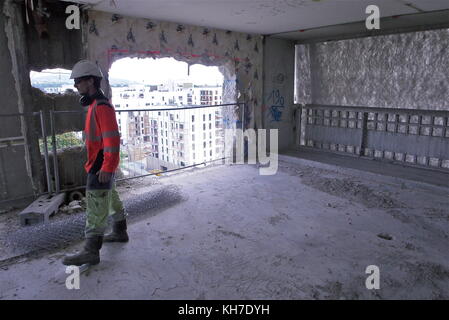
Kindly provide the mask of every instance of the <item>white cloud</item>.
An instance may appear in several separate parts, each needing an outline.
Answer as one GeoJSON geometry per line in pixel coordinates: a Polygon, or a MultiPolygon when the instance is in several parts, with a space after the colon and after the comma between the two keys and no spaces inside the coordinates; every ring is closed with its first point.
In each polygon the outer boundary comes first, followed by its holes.
{"type": "Polygon", "coordinates": [[[123,58],[113,63],[109,72],[109,78],[125,79],[139,82],[143,81],[147,84],[158,84],[170,80],[186,81],[193,82],[197,84],[223,84],[223,76],[218,69],[218,67],[209,67],[197,64],[190,67],[190,76],[188,76],[188,68],[187,63],[178,61],[172,58],[165,58],[157,59],[147,58],[143,59],[133,58],[123,58]]]}

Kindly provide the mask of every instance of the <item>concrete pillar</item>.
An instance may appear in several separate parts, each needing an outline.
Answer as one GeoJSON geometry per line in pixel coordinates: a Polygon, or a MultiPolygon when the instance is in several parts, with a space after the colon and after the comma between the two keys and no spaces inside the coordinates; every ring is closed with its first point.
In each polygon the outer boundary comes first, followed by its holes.
{"type": "MultiPolygon", "coordinates": [[[[279,151],[287,149],[291,147],[295,144],[295,135],[297,130],[293,130],[295,127],[295,120],[293,116],[294,92],[295,45],[293,41],[268,37],[265,39],[264,52],[264,60],[263,64],[264,72],[263,89],[264,95],[262,120],[263,118],[263,128],[267,129],[278,129],[279,139],[279,151]]],[[[267,146],[269,146],[269,134],[267,130],[267,146]]]]}

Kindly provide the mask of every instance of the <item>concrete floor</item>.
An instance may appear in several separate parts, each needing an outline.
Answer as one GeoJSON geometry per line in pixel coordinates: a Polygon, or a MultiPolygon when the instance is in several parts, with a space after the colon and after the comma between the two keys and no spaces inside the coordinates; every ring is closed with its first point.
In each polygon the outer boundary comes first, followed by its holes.
{"type": "MultiPolygon", "coordinates": [[[[34,259],[23,259],[0,268],[0,299],[393,299],[428,299],[449,298],[449,210],[449,189],[403,180],[282,155],[277,174],[272,176],[261,176],[256,165],[221,165],[159,178],[160,185],[176,185],[185,199],[175,206],[141,219],[129,226],[130,242],[126,244],[105,244],[101,254],[102,262],[80,277],[80,290],[69,290],[65,288],[66,272],[60,261],[66,252],[61,251],[34,259]],[[368,290],[365,286],[367,265],[377,265],[380,269],[380,290],[368,290]]],[[[136,197],[157,186],[146,187],[143,179],[132,183],[132,189],[120,186],[123,198],[136,197]]],[[[70,248],[70,253],[82,247],[78,244],[70,248]]]]}
{"type": "Polygon", "coordinates": [[[449,188],[449,171],[440,171],[428,169],[424,169],[416,166],[405,165],[401,162],[397,161],[395,162],[385,159],[381,161],[365,157],[351,156],[347,154],[339,154],[327,151],[321,151],[314,149],[302,147],[288,150],[282,154],[287,155],[305,160],[310,160],[324,164],[328,164],[349,169],[354,169],[388,176],[392,178],[399,178],[396,182],[400,184],[400,179],[405,179],[449,188]]]}

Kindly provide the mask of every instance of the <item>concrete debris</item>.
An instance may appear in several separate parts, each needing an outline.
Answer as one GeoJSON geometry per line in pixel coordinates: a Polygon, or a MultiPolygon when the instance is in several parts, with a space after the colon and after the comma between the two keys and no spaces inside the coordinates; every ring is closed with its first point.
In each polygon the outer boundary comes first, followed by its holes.
{"type": "Polygon", "coordinates": [[[85,196],[80,200],[75,200],[71,202],[67,205],[63,206],[60,208],[60,212],[66,213],[69,214],[80,212],[85,210],[86,208],[85,196]]]}
{"type": "MultiPolygon", "coordinates": [[[[287,166],[281,164],[279,168],[288,172],[293,175],[300,177],[302,183],[320,191],[336,196],[361,203],[368,208],[380,208],[384,209],[399,208],[406,208],[405,204],[393,198],[392,194],[383,188],[373,188],[373,186],[366,183],[359,182],[332,171],[312,168],[308,170],[299,170],[293,167],[287,166]]],[[[328,207],[333,207],[333,204],[327,204],[328,207]]]]}
{"type": "MultiPolygon", "coordinates": [[[[8,233],[5,240],[5,244],[12,251],[8,254],[19,255],[42,250],[44,251],[62,247],[83,239],[84,235],[85,220],[85,216],[82,212],[85,208],[85,197],[81,200],[74,200],[59,210],[68,214],[64,218],[44,224],[38,224],[12,232],[8,233]]],[[[180,188],[175,185],[168,185],[157,189],[143,192],[123,200],[126,212],[128,213],[128,220],[132,221],[138,217],[153,216],[185,200],[180,192],[180,188]]]]}
{"type": "Polygon", "coordinates": [[[343,197],[352,200],[356,200],[362,203],[369,208],[396,208],[404,207],[404,205],[392,198],[388,192],[375,190],[364,184],[349,180],[350,179],[328,178],[320,178],[322,177],[307,181],[303,181],[313,187],[327,193],[343,197]]]}
{"type": "Polygon", "coordinates": [[[381,233],[377,235],[378,237],[383,239],[386,240],[392,240],[393,238],[392,236],[386,233],[381,233]]]}

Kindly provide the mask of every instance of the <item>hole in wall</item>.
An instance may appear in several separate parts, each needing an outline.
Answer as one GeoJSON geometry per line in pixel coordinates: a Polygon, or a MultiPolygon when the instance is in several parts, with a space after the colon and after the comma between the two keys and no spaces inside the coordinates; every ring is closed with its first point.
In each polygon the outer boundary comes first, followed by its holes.
{"type": "Polygon", "coordinates": [[[54,69],[45,69],[39,72],[34,71],[30,71],[30,80],[33,87],[38,89],[48,94],[63,94],[71,92],[72,93],[76,91],[74,88],[72,79],[70,79],[71,70],[59,68],[54,69]]]}
{"type": "Polygon", "coordinates": [[[109,80],[112,93],[112,102],[117,112],[117,120],[121,137],[121,157],[120,168],[124,177],[136,176],[170,170],[212,161],[222,158],[224,150],[224,125],[225,117],[223,111],[224,107],[209,107],[224,103],[224,77],[219,67],[194,64],[189,66],[186,62],[178,61],[173,58],[134,58],[126,57],[114,62],[109,71],[109,80]],[[183,109],[181,108],[202,107],[193,109],[183,109]]]}

